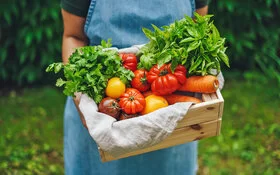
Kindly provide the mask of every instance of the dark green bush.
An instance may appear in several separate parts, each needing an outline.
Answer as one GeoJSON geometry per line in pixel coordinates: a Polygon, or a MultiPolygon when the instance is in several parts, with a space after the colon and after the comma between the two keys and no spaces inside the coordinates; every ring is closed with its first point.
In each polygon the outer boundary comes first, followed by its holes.
{"type": "Polygon", "coordinates": [[[47,75],[44,70],[46,66],[55,61],[60,60],[61,47],[62,25],[60,11],[60,1],[55,0],[43,1],[42,0],[38,1],[32,0],[33,1],[23,0],[19,1],[11,0],[9,1],[1,2],[0,11],[0,19],[1,23],[0,32],[0,39],[1,43],[0,52],[0,79],[2,85],[26,85],[41,81],[42,83],[46,79],[45,75],[47,75]]]}
{"type": "MultiPolygon", "coordinates": [[[[0,12],[0,41],[1,45],[0,50],[0,83],[7,85],[23,85],[43,83],[52,83],[49,78],[53,75],[44,73],[46,66],[53,62],[57,62],[61,60],[61,47],[62,21],[61,19],[59,1],[55,0],[44,1],[40,0],[37,1],[33,0],[29,1],[25,0],[18,1],[14,0],[6,0],[6,2],[1,1],[0,12]]],[[[280,17],[280,0],[270,0],[242,1],[228,0],[224,1],[212,0],[209,5],[210,8],[209,13],[214,14],[214,21],[222,36],[227,38],[228,54],[230,59],[231,69],[225,69],[230,71],[236,69],[241,72],[251,70],[261,70],[268,77],[277,79],[280,85],[280,38],[280,23],[278,22],[280,17]]]]}
{"type": "Polygon", "coordinates": [[[228,48],[227,53],[231,61],[231,66],[241,71],[245,71],[254,69],[257,70],[261,70],[268,77],[277,79],[280,85],[280,25],[279,21],[280,15],[280,0],[266,0],[244,1],[228,0],[224,1],[212,0],[210,3],[209,13],[214,14],[215,23],[220,32],[228,41],[228,48]]]}

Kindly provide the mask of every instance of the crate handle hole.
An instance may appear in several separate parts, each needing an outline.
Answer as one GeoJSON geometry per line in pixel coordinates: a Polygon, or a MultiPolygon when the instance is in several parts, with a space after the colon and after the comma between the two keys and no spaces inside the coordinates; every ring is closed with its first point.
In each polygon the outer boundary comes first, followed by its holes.
{"type": "Polygon", "coordinates": [[[214,107],[208,107],[205,109],[210,110],[212,110],[216,108],[214,107]]]}
{"type": "Polygon", "coordinates": [[[195,130],[200,130],[202,127],[198,124],[193,124],[195,125],[191,125],[190,127],[195,130]]]}

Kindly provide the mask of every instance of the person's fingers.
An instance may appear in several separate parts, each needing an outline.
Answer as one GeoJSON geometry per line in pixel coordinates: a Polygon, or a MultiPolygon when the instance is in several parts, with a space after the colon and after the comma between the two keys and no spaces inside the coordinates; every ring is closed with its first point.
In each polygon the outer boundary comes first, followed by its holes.
{"type": "Polygon", "coordinates": [[[75,95],[75,97],[73,99],[76,107],[79,113],[80,118],[83,125],[87,130],[89,128],[87,127],[85,119],[79,108],[79,105],[82,93],[80,93],[76,92],[75,95]]]}

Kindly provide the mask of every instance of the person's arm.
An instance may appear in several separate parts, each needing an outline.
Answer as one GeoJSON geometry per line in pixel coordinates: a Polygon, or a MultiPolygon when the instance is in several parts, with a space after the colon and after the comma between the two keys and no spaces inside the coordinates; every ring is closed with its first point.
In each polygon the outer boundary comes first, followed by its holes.
{"type": "Polygon", "coordinates": [[[208,1],[210,0],[195,0],[196,10],[196,11],[199,15],[203,16],[208,14],[208,1]]]}
{"type": "Polygon", "coordinates": [[[84,32],[85,19],[84,17],[80,17],[70,13],[62,9],[62,14],[64,29],[62,41],[62,58],[64,63],[67,63],[69,57],[75,49],[75,48],[80,47],[87,45],[88,45],[88,39],[84,32]]]}
{"type": "MultiPolygon", "coordinates": [[[[62,9],[62,13],[64,29],[62,41],[62,57],[63,63],[67,63],[69,57],[75,49],[76,48],[88,45],[88,39],[84,33],[85,17],[80,17],[66,11],[62,9]]],[[[85,120],[81,114],[80,113],[80,118],[85,128],[87,128],[85,120]]],[[[77,98],[74,99],[75,104],[79,101],[78,97],[79,97],[77,93],[77,98]]],[[[79,108],[77,108],[79,112],[79,108]]]]}
{"type": "Polygon", "coordinates": [[[208,5],[205,6],[197,9],[196,8],[196,12],[200,15],[203,16],[208,14],[208,5]]]}

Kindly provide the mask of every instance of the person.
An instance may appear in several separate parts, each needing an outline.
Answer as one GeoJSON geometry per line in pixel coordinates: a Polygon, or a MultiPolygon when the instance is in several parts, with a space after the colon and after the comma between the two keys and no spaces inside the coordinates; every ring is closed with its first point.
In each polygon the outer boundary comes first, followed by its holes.
{"type": "MultiPolygon", "coordinates": [[[[134,45],[143,44],[148,42],[148,40],[142,31],[143,27],[151,29],[153,24],[160,27],[161,26],[168,25],[176,20],[182,19],[185,15],[192,16],[194,11],[202,15],[207,14],[208,8],[207,0],[143,0],[139,1],[133,0],[120,0],[116,1],[112,0],[101,1],[95,0],[62,0],[61,4],[64,29],[62,43],[62,54],[63,62],[67,64],[68,58],[75,48],[90,45],[99,45],[102,40],[112,39],[113,47],[124,48],[134,45]]],[[[64,158],[65,174],[70,175],[151,175],[157,174],[164,175],[180,175],[185,174],[189,175],[196,174],[197,168],[197,142],[192,142],[165,149],[155,151],[135,156],[104,163],[101,162],[97,146],[85,127],[83,126],[76,108],[71,97],[68,97],[65,105],[64,120],[64,158]]]]}

